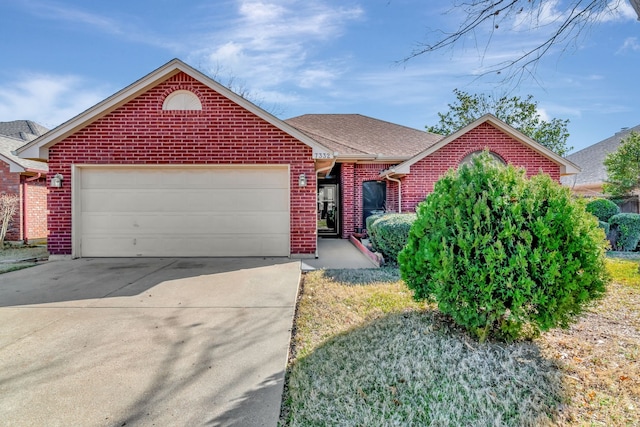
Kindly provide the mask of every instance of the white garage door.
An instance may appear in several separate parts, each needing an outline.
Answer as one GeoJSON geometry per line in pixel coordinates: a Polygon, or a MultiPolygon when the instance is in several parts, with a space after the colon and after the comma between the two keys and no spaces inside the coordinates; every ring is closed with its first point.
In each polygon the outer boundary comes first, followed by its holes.
{"type": "Polygon", "coordinates": [[[95,168],[83,167],[77,169],[76,190],[75,227],[79,249],[75,252],[82,257],[231,256],[289,256],[289,172],[287,166],[237,167],[221,167],[202,168],[138,167],[95,168]]]}

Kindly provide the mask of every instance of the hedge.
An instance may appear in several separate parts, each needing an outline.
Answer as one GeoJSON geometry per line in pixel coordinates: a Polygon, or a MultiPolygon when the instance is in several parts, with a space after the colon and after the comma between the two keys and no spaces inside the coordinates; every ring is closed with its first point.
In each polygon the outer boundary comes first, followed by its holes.
{"type": "Polygon", "coordinates": [[[628,213],[621,213],[611,217],[609,221],[612,233],[616,236],[614,249],[624,251],[634,251],[636,248],[640,239],[640,214],[628,213]]]}
{"type": "Polygon", "coordinates": [[[393,265],[397,264],[397,258],[399,253],[404,247],[407,241],[410,229],[413,223],[416,219],[416,214],[385,214],[383,215],[377,215],[367,218],[367,230],[373,247],[383,255],[387,263],[393,265]]]}
{"type": "Polygon", "coordinates": [[[620,213],[620,209],[613,201],[606,199],[599,198],[601,199],[595,199],[587,203],[586,210],[597,217],[601,221],[608,222],[611,217],[615,215],[620,213]]]}

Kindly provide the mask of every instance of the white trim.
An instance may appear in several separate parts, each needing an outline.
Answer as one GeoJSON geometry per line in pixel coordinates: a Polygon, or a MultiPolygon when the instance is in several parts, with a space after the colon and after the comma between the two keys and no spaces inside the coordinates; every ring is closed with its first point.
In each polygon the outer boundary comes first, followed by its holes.
{"type": "Polygon", "coordinates": [[[444,138],[432,146],[408,160],[388,170],[381,172],[380,177],[398,174],[406,175],[410,174],[410,167],[414,164],[482,124],[487,122],[519,141],[543,156],[556,163],[560,166],[560,176],[578,174],[581,170],[577,165],[562,157],[507,124],[491,114],[486,114],[477,120],[444,138]]]}
{"type": "Polygon", "coordinates": [[[178,59],[174,59],[125,88],[34,140],[16,150],[18,156],[30,159],[48,159],[48,149],[52,146],[98,119],[106,115],[155,86],[181,72],[186,74],[207,86],[211,89],[259,117],[308,146],[312,148],[314,156],[320,154],[327,157],[322,158],[334,158],[333,152],[308,136],[230,90],[216,81],[178,59]]]}
{"type": "Polygon", "coordinates": [[[20,173],[25,172],[25,168],[14,161],[5,156],[1,154],[0,155],[0,161],[3,161],[9,165],[9,172],[12,173],[20,173]]]}

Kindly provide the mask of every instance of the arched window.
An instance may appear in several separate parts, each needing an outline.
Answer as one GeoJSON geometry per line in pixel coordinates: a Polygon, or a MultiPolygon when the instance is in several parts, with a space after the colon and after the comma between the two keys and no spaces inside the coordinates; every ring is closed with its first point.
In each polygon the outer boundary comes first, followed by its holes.
{"type": "MultiPolygon", "coordinates": [[[[464,157],[458,166],[469,165],[472,163],[472,159],[477,156],[481,154],[486,151],[480,150],[471,153],[464,157]]],[[[487,153],[496,164],[505,165],[506,165],[506,163],[500,156],[493,152],[489,151],[487,153]]]]}
{"type": "Polygon", "coordinates": [[[163,110],[202,110],[202,105],[197,95],[192,92],[185,90],[178,90],[168,95],[164,101],[163,106],[163,110]]]}

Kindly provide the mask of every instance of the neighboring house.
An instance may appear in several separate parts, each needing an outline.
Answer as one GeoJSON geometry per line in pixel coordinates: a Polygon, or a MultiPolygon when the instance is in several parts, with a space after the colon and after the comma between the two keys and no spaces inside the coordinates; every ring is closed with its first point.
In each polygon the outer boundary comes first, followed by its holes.
{"type": "Polygon", "coordinates": [[[46,176],[48,167],[46,162],[23,159],[14,154],[15,150],[47,132],[47,129],[31,121],[25,120],[19,120],[8,122],[0,122],[0,194],[4,193],[17,195],[19,199],[19,209],[10,224],[5,240],[27,242],[47,238],[47,193],[46,176]]]}
{"type": "MultiPolygon", "coordinates": [[[[606,167],[604,165],[604,161],[607,155],[613,152],[617,151],[623,139],[627,138],[631,132],[636,132],[640,133],[640,125],[623,130],[608,138],[567,156],[567,160],[571,161],[581,168],[581,172],[575,175],[563,177],[560,182],[571,188],[574,193],[588,197],[607,197],[603,192],[603,185],[607,179],[606,167]]],[[[638,212],[638,207],[637,196],[632,196],[627,202],[622,204],[623,211],[628,212],[638,212]]]]}
{"type": "Polygon", "coordinates": [[[558,181],[561,175],[577,173],[578,168],[489,114],[447,138],[358,115],[309,115],[281,121],[180,60],[173,60],[86,111],[17,150],[20,157],[49,161],[50,177],[62,177],[61,186],[49,188],[49,252],[55,257],[124,256],[273,256],[314,257],[318,234],[346,237],[363,227],[365,215],[380,210],[410,212],[433,188],[433,184],[444,173],[478,151],[488,148],[500,160],[527,168],[529,175],[544,171],[558,181]]]}

